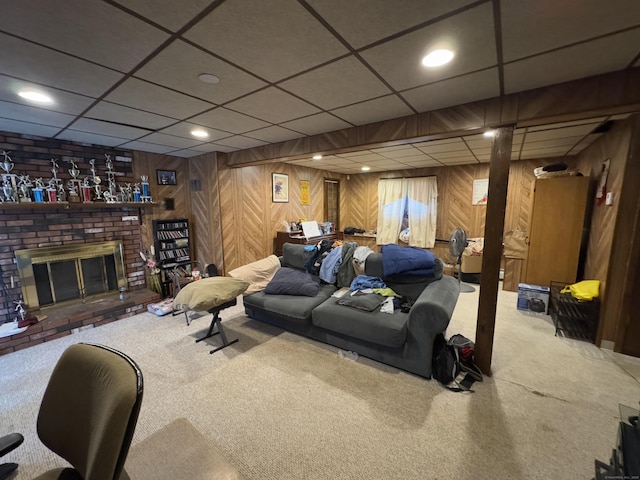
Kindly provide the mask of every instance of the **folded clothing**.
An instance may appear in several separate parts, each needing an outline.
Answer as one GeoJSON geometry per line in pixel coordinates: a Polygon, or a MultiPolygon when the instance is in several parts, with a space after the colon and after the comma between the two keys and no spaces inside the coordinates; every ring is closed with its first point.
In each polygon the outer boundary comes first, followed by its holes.
{"type": "Polygon", "coordinates": [[[386,284],[380,278],[376,277],[363,275],[358,275],[360,276],[355,277],[350,286],[350,291],[362,290],[372,288],[386,288],[386,284]]]}
{"type": "Polygon", "coordinates": [[[387,244],[382,247],[381,251],[384,277],[397,274],[433,276],[434,272],[435,255],[430,251],[411,246],[405,247],[399,246],[395,244],[387,244]]]}

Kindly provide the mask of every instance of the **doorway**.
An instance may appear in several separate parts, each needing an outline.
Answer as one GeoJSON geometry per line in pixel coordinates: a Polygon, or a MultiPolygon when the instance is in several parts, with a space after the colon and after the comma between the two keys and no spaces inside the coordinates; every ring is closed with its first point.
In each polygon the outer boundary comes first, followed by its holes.
{"type": "Polygon", "coordinates": [[[339,221],[340,205],[340,180],[332,179],[324,178],[324,220],[333,223],[333,231],[340,231],[339,221]]]}

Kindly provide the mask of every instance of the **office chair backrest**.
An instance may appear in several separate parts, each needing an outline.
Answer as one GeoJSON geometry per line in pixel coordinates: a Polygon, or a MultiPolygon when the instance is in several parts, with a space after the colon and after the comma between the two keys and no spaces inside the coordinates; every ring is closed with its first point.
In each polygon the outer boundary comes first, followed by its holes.
{"type": "Polygon", "coordinates": [[[38,436],[46,446],[69,462],[85,480],[111,480],[119,478],[129,449],[137,421],[143,394],[143,383],[142,374],[135,362],[122,353],[108,347],[86,344],[76,344],[67,349],[56,364],[43,397],[37,421],[38,436]]]}

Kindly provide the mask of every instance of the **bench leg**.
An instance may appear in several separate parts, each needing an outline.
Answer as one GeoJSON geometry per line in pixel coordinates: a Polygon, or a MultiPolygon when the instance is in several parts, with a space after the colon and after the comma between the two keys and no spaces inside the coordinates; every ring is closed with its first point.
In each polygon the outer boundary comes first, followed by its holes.
{"type": "Polygon", "coordinates": [[[220,350],[239,341],[239,339],[228,340],[225,332],[220,320],[219,315],[219,310],[211,312],[213,316],[208,331],[206,335],[200,338],[196,339],[196,343],[213,336],[219,334],[222,340],[222,345],[210,351],[209,353],[212,354],[219,350],[220,350]],[[215,327],[217,327],[217,331],[213,331],[215,327]]]}

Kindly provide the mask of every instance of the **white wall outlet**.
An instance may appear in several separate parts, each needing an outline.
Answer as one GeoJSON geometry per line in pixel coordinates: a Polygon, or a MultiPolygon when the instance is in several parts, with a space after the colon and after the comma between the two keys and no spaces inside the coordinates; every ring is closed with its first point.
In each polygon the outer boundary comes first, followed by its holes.
{"type": "Polygon", "coordinates": [[[613,205],[614,199],[614,193],[612,192],[607,192],[606,195],[605,204],[611,206],[609,205],[613,205]]]}

